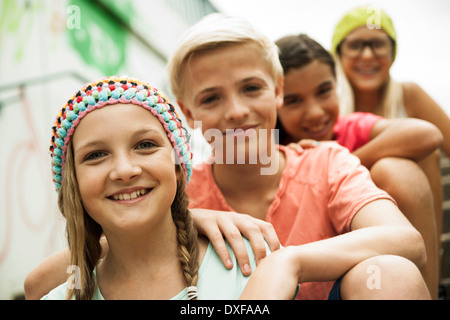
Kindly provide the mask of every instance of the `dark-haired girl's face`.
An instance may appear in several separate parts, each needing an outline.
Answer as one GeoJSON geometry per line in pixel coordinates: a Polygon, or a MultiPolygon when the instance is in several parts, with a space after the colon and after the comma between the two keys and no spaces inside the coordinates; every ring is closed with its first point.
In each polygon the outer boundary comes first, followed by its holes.
{"type": "Polygon", "coordinates": [[[278,110],[278,117],[285,130],[293,142],[303,139],[328,140],[333,140],[333,127],[337,120],[339,113],[339,106],[336,91],[336,80],[329,65],[315,59],[314,61],[303,67],[289,70],[285,76],[284,85],[284,103],[282,108],[278,110]]]}

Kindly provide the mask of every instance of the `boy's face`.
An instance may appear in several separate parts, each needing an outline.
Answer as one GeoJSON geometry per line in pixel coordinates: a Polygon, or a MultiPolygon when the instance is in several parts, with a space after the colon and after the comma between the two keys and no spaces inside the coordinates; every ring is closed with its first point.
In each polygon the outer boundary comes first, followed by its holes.
{"type": "Polygon", "coordinates": [[[304,67],[289,70],[285,76],[284,97],[284,104],[278,113],[278,117],[284,128],[294,142],[302,139],[325,140],[333,140],[333,127],[337,120],[339,113],[339,106],[336,91],[336,81],[329,65],[315,60],[304,67]]]}
{"type": "Polygon", "coordinates": [[[268,63],[261,56],[261,49],[254,43],[223,46],[219,48],[195,54],[190,60],[184,71],[183,77],[183,100],[178,102],[191,127],[194,127],[194,121],[201,121],[203,135],[210,129],[217,129],[221,132],[224,142],[228,134],[238,135],[235,129],[242,129],[242,134],[254,130],[259,137],[259,130],[267,130],[269,138],[271,129],[275,129],[277,109],[281,107],[283,100],[283,83],[282,76],[276,84],[271,75],[268,63]]]}

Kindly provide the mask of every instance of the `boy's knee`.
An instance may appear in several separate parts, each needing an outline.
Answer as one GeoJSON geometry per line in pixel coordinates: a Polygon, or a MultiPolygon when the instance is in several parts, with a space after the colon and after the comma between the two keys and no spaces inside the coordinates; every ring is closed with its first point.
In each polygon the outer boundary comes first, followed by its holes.
{"type": "Polygon", "coordinates": [[[370,258],[360,263],[351,269],[343,278],[340,291],[342,299],[346,300],[355,299],[404,300],[430,299],[430,295],[421,273],[415,264],[403,257],[391,255],[383,255],[370,258]]]}

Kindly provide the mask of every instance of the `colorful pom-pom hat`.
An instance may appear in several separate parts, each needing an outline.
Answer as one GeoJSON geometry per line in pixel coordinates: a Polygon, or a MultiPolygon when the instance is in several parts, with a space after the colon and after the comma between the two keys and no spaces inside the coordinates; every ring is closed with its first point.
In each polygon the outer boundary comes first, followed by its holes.
{"type": "Polygon", "coordinates": [[[152,87],[148,84],[139,80],[120,76],[114,76],[90,83],[85,86],[69,99],[58,115],[52,130],[52,134],[50,150],[52,159],[52,165],[53,179],[58,193],[60,191],[63,174],[67,146],[75,129],[83,117],[90,112],[99,108],[120,103],[125,104],[129,103],[141,106],[151,112],[161,123],[175,151],[178,158],[175,163],[181,164],[185,172],[188,182],[192,173],[192,153],[190,152],[189,141],[190,136],[187,131],[183,126],[174,108],[165,97],[161,95],[156,88],[152,87]]]}

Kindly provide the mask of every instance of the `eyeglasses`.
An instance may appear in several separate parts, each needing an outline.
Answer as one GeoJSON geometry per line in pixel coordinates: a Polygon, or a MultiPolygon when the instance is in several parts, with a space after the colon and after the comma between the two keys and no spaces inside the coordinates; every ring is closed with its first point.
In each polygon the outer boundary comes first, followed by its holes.
{"type": "Polygon", "coordinates": [[[383,57],[388,55],[392,53],[393,45],[392,40],[388,37],[381,38],[373,38],[368,40],[358,39],[351,39],[353,40],[344,39],[340,46],[341,52],[348,57],[353,58],[360,56],[366,46],[370,47],[375,56],[379,57],[383,57]]]}

